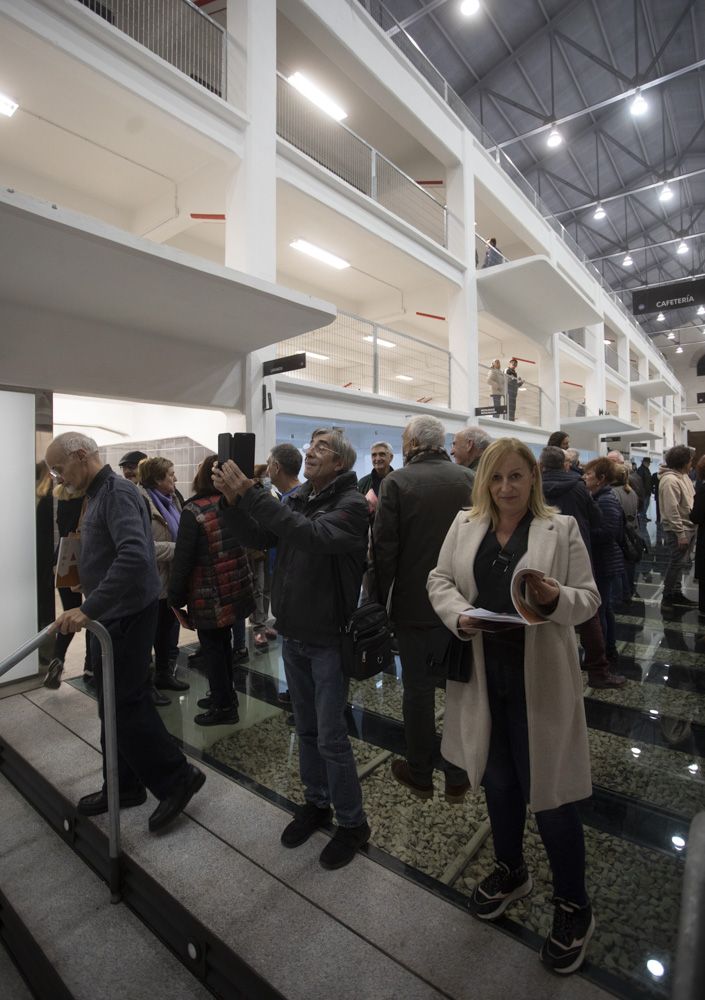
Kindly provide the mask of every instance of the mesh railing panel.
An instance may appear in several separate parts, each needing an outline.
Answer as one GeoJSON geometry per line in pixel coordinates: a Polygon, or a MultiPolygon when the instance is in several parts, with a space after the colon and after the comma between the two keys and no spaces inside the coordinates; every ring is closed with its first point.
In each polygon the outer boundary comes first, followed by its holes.
{"type": "Polygon", "coordinates": [[[607,366],[617,373],[621,373],[622,370],[621,365],[621,360],[616,350],[609,345],[605,344],[604,347],[605,362],[607,366]]]}
{"type": "Polygon", "coordinates": [[[185,0],[76,0],[80,4],[87,8],[204,87],[219,96],[225,97],[224,31],[218,24],[185,0]]]}
{"type": "Polygon", "coordinates": [[[445,208],[419,186],[415,184],[386,159],[377,153],[375,157],[376,169],[376,199],[380,204],[442,245],[446,244],[445,221],[445,208]]]}

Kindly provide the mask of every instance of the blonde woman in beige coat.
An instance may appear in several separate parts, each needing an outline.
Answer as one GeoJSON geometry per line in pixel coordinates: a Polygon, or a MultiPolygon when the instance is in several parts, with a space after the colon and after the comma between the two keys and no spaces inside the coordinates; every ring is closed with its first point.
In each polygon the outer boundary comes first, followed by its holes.
{"type": "Polygon", "coordinates": [[[592,793],[583,693],[574,627],[594,616],[600,601],[586,550],[575,518],[560,515],[544,503],[539,466],[530,450],[515,438],[497,440],[484,451],[475,478],[472,509],[459,512],[442,546],[437,567],[429,574],[428,591],[433,608],[451,632],[472,644],[472,669],[470,683],[448,682],[442,752],[444,757],[466,770],[474,791],[484,785],[497,862],[495,870],[479,882],[472,898],[472,910],[480,919],[497,919],[512,901],[529,894],[532,881],[522,854],[527,802],[534,813],[553,872],[555,902],[553,929],[541,949],[541,960],[555,971],[566,975],[579,969],[595,925],[584,881],[585,857],[583,833],[576,803],[592,793]],[[514,610],[510,593],[511,578],[518,566],[537,571],[526,579],[525,600],[549,619],[544,624],[490,632],[471,612],[475,606],[498,612],[514,610]]]}

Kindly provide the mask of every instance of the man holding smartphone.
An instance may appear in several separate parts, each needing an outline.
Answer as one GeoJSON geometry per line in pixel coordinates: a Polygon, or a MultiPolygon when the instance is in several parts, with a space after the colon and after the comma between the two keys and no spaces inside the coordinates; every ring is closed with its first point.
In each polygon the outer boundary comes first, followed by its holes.
{"type": "Polygon", "coordinates": [[[362,804],[362,793],[345,719],[348,683],[341,666],[340,627],[357,605],[367,549],[368,523],[367,503],[357,490],[357,477],[352,470],[357,454],[338,428],[314,430],[304,463],[305,484],[284,505],[253,482],[232,460],[214,470],[213,483],[224,495],[233,533],[243,545],[256,548],[278,548],[272,584],[272,606],[278,632],[283,638],[282,651],[299,744],[300,773],[306,801],[282,833],[282,845],[293,848],[305,843],[318,828],[329,825],[333,807],[338,825],[334,836],[320,855],[320,864],[329,870],[344,867],[371,836],[362,804]]]}

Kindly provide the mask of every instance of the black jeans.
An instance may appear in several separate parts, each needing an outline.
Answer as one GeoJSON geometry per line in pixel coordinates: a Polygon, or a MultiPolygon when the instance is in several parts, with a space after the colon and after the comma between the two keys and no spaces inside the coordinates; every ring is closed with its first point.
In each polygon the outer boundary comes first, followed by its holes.
{"type": "MultiPolygon", "coordinates": [[[[140,612],[115,620],[102,622],[112,637],[115,679],[119,785],[122,792],[135,790],[145,786],[158,799],[166,798],[186,778],[188,765],[185,757],[168,732],[153,703],[148,677],[149,659],[156,626],[158,601],[154,601],[140,612]]],[[[99,712],[101,722],[101,746],[103,750],[103,774],[105,779],[104,708],[102,667],[99,656],[93,656],[99,712]]],[[[98,645],[97,639],[92,635],[94,650],[98,645]]]]}
{"type": "Polygon", "coordinates": [[[155,657],[155,673],[160,674],[168,674],[172,647],[175,616],[166,599],[159,599],[158,604],[158,611],[153,642],[155,657]]]}
{"type": "MultiPolygon", "coordinates": [[[[523,670],[521,666],[492,662],[486,666],[488,694],[492,723],[488,762],[483,779],[496,857],[511,869],[517,868],[523,861],[523,839],[530,782],[528,731],[523,670]]],[[[535,813],[537,824],[551,866],[555,895],[581,906],[587,903],[585,887],[585,850],[582,823],[575,803],[568,803],[556,808],[535,813]]]]}
{"type": "Polygon", "coordinates": [[[419,629],[398,628],[396,632],[402,665],[403,695],[403,713],[406,747],[406,757],[413,780],[421,784],[431,784],[434,766],[438,767],[444,771],[449,785],[463,785],[467,780],[466,772],[435,753],[436,735],[435,710],[435,699],[436,681],[429,673],[427,662],[429,651],[428,640],[432,632],[419,629]]]}
{"type": "Polygon", "coordinates": [[[220,628],[205,629],[200,627],[197,631],[210,688],[212,706],[217,709],[229,709],[238,703],[233,690],[232,654],[231,635],[232,627],[228,625],[220,628]]]}

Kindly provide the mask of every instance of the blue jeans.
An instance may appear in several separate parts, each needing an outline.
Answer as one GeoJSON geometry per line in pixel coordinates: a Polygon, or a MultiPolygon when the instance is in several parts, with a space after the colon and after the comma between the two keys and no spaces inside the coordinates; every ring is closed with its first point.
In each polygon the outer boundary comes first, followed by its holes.
{"type": "Polygon", "coordinates": [[[681,592],[683,576],[690,568],[695,539],[695,534],[691,539],[686,549],[680,549],[678,545],[678,536],[674,531],[664,530],[663,535],[664,544],[669,561],[663,579],[663,596],[681,592]]]}
{"type": "Polygon", "coordinates": [[[349,680],[343,675],[339,647],[317,646],[294,639],[284,638],[282,648],[285,669],[299,743],[300,776],[305,790],[305,800],[320,808],[333,804],[338,824],[343,827],[357,827],[365,821],[361,788],[345,719],[349,680]]]}

